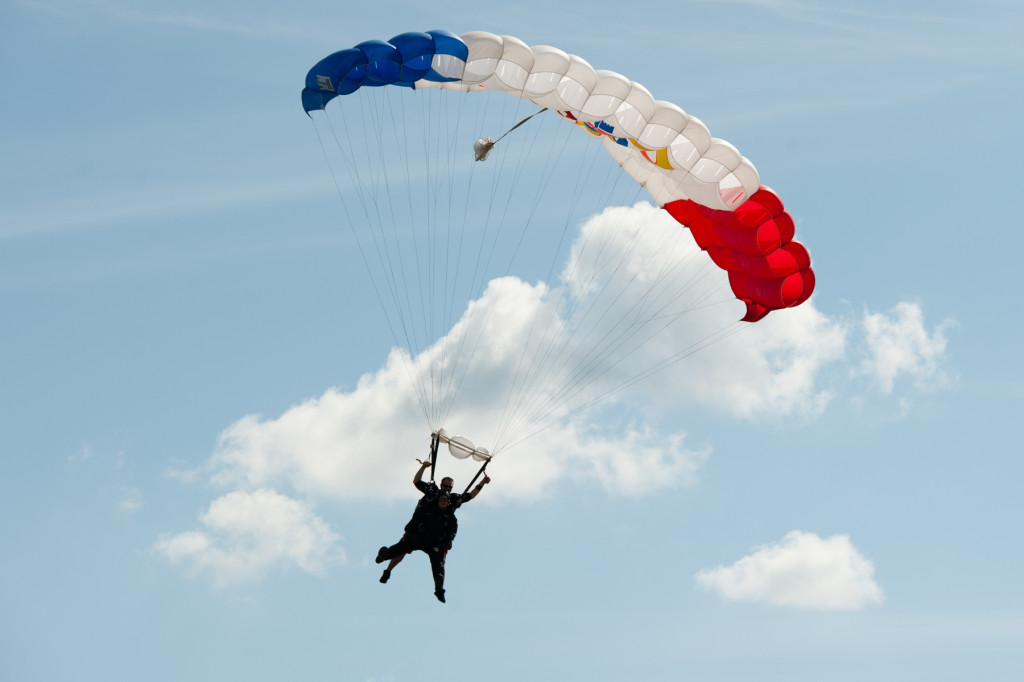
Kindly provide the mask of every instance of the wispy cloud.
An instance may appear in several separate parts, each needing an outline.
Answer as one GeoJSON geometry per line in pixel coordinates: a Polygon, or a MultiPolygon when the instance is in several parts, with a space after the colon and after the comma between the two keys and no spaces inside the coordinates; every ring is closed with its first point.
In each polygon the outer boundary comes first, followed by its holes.
{"type": "MultiPolygon", "coordinates": [[[[76,0],[71,2],[26,0],[19,0],[18,4],[29,10],[45,13],[60,19],[80,21],[92,18],[128,24],[160,26],[194,32],[209,32],[265,39],[297,40],[309,35],[309,29],[293,22],[283,13],[270,20],[254,21],[254,13],[247,12],[230,15],[226,10],[210,5],[198,5],[192,8],[183,7],[177,3],[168,3],[165,9],[160,3],[150,3],[140,9],[140,3],[111,0],[76,0]]],[[[258,15],[267,18],[267,13],[258,15]]]]}
{"type": "Polygon", "coordinates": [[[891,394],[898,380],[906,376],[920,389],[925,389],[948,386],[952,380],[947,369],[948,360],[946,331],[955,326],[955,321],[947,319],[937,325],[931,333],[926,329],[923,311],[918,303],[900,302],[887,313],[872,313],[866,310],[863,317],[863,326],[867,356],[856,371],[872,378],[884,393],[891,394]]]}
{"type": "Polygon", "coordinates": [[[144,497],[142,491],[136,488],[130,487],[123,487],[120,493],[120,499],[117,506],[120,511],[127,513],[133,513],[142,509],[144,505],[144,497]]]}
{"type": "Polygon", "coordinates": [[[211,184],[165,187],[150,191],[93,197],[81,197],[71,200],[50,202],[37,206],[22,206],[18,211],[0,214],[0,240],[9,239],[59,231],[115,226],[129,223],[245,207],[260,206],[318,195],[330,190],[320,179],[292,178],[228,185],[211,184]]]}
{"type": "MultiPolygon", "coordinates": [[[[771,13],[791,24],[816,27],[813,31],[801,30],[799,34],[808,40],[820,42],[823,46],[843,36],[869,50],[945,61],[960,57],[996,61],[1002,56],[1013,55],[1020,60],[1019,50],[1012,50],[1012,44],[992,45],[996,53],[983,54],[977,48],[981,42],[1001,33],[1011,34],[1019,13],[1012,4],[998,0],[981,1],[972,5],[951,6],[941,13],[927,6],[916,12],[891,3],[825,3],[796,0],[712,0],[717,4],[734,4],[771,13]],[[959,41],[951,40],[952,36],[959,36],[959,41]]],[[[762,32],[759,37],[769,39],[776,36],[762,32]]]]}
{"type": "MultiPolygon", "coordinates": [[[[948,5],[937,11],[924,5],[918,12],[890,3],[830,3],[777,0],[712,0],[721,11],[742,14],[736,22],[711,22],[689,37],[684,52],[712,55],[721,62],[719,72],[733,72],[750,93],[741,106],[730,106],[732,92],[717,93],[715,101],[723,102],[723,109],[707,120],[714,126],[754,122],[762,132],[767,121],[785,119],[808,120],[830,112],[842,119],[867,112],[891,110],[973,88],[980,84],[1015,83],[1024,58],[1016,37],[1024,27],[1021,14],[1012,3],[997,1],[976,4],[948,5]]],[[[671,25],[645,32],[646,39],[663,30],[665,42],[675,38],[671,25]]],[[[671,92],[658,95],[673,100],[671,92]]],[[[673,99],[685,108],[687,102],[673,99]]]]}
{"type": "Polygon", "coordinates": [[[84,445],[79,450],[68,457],[68,461],[74,463],[83,462],[91,458],[93,454],[92,446],[84,445]]]}
{"type": "Polygon", "coordinates": [[[874,565],[855,548],[847,535],[837,535],[823,539],[812,533],[791,530],[779,543],[755,548],[753,553],[728,566],[721,566],[701,571],[695,577],[697,584],[730,601],[746,601],[809,609],[836,610],[852,610],[883,602],[883,592],[874,579],[874,565]]]}

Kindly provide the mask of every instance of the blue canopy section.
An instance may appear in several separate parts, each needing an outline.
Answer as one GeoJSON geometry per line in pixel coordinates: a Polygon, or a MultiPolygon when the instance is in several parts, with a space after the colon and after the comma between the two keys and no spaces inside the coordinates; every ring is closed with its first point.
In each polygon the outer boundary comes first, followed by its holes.
{"type": "MultiPolygon", "coordinates": [[[[398,35],[388,41],[372,40],[361,43],[354,47],[336,52],[321,60],[308,72],[302,94],[302,103],[305,112],[324,108],[333,97],[349,94],[364,86],[376,87],[388,85],[411,87],[416,81],[457,82],[459,78],[444,75],[435,70],[435,57],[454,59],[464,63],[468,56],[468,47],[458,36],[447,31],[431,31],[423,33],[410,32],[398,35]]],[[[445,72],[451,73],[450,66],[445,72]]]]}
{"type": "Polygon", "coordinates": [[[402,66],[399,81],[403,83],[412,83],[425,77],[431,71],[431,63],[436,50],[433,37],[426,33],[405,33],[394,37],[389,41],[397,50],[400,56],[402,66]]]}
{"type": "MultiPolygon", "coordinates": [[[[464,65],[468,58],[468,46],[456,35],[448,31],[438,30],[426,32],[434,39],[435,54],[439,56],[448,56],[460,61],[464,65]]],[[[440,74],[432,68],[424,80],[436,82],[458,82],[461,78],[448,77],[440,74]]]]}

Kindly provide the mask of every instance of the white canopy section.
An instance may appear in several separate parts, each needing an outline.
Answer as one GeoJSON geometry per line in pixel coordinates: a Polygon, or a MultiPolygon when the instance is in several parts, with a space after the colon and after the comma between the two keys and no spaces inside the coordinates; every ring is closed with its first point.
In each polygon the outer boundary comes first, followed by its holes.
{"type": "MultiPolygon", "coordinates": [[[[645,87],[613,71],[596,70],[583,59],[550,46],[529,46],[517,38],[476,31],[459,36],[470,48],[459,82],[441,83],[420,80],[415,87],[437,87],[460,90],[499,90],[552,110],[603,140],[612,157],[647,189],[660,206],[677,199],[689,199],[710,208],[733,211],[758,190],[760,179],[752,163],[727,142],[713,137],[703,123],[674,104],[655,99],[645,87]]],[[[436,57],[435,69],[451,73],[450,57],[436,57]]]]}

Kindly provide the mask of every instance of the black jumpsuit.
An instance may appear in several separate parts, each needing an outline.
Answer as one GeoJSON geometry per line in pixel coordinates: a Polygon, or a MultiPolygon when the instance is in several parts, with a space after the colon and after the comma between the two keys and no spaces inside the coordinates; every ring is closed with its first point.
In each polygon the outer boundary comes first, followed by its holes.
{"type": "Polygon", "coordinates": [[[424,494],[418,503],[411,520],[405,527],[405,533],[399,542],[387,549],[383,559],[389,559],[418,550],[425,552],[429,557],[436,590],[442,590],[445,576],[445,560],[447,552],[451,547],[457,531],[457,520],[454,513],[461,505],[472,499],[469,495],[450,493],[448,506],[443,510],[438,507],[438,499],[442,491],[433,483],[427,483],[420,481],[416,485],[424,494]]]}

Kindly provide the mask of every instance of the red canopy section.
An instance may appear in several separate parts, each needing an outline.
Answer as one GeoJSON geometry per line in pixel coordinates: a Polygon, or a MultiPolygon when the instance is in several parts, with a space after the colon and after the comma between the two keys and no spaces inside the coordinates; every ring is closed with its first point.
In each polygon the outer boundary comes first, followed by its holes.
{"type": "Polygon", "coordinates": [[[688,200],[678,200],[667,203],[664,207],[677,221],[690,229],[696,242],[719,267],[727,271],[733,293],[748,306],[743,321],[754,322],[763,318],[772,310],[796,306],[807,300],[813,291],[815,280],[808,252],[802,244],[793,240],[795,226],[792,218],[774,191],[762,185],[749,199],[733,212],[709,208],[688,200]]]}

